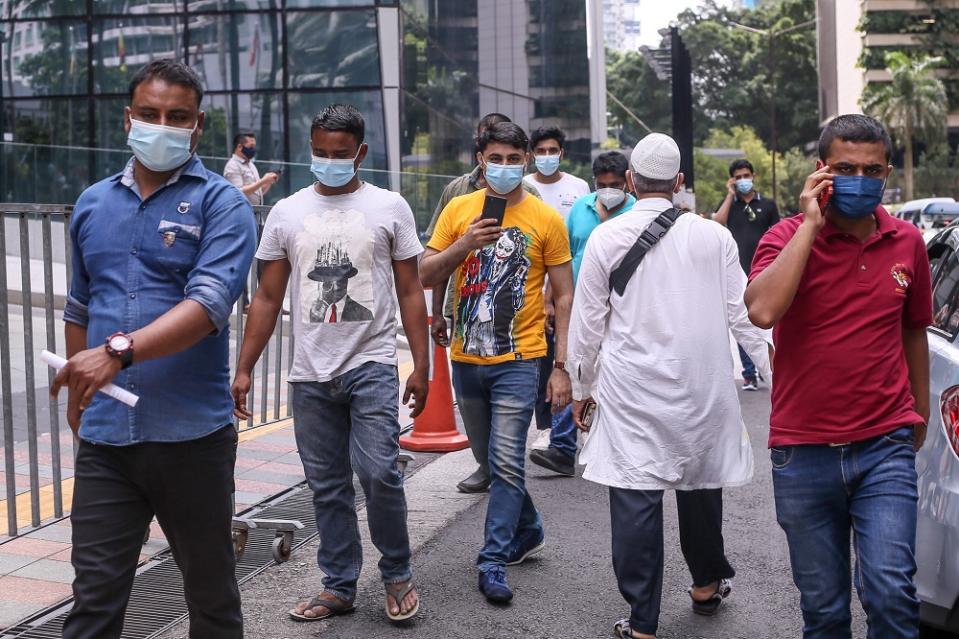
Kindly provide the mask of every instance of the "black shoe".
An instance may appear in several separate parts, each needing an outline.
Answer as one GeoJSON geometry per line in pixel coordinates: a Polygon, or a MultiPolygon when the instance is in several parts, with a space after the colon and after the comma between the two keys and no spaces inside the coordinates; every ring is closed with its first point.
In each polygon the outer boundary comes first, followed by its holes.
{"type": "Polygon", "coordinates": [[[550,448],[545,450],[540,450],[536,449],[532,450],[529,457],[530,461],[538,465],[561,475],[570,476],[575,476],[575,459],[572,457],[556,449],[550,448]]]}
{"type": "Polygon", "coordinates": [[[481,466],[473,473],[468,477],[457,484],[457,488],[460,492],[467,493],[480,493],[488,491],[490,483],[489,470],[481,466]]]}

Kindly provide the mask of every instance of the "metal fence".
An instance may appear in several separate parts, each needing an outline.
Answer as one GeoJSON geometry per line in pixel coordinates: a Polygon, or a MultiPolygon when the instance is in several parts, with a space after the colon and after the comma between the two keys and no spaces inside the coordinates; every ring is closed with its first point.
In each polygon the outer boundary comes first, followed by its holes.
{"type": "MultiPolygon", "coordinates": [[[[71,278],[70,246],[68,228],[73,205],[39,204],[0,204],[0,252],[5,257],[0,263],[0,383],[2,399],[2,440],[4,508],[0,508],[0,535],[15,536],[65,514],[65,487],[72,479],[74,437],[65,420],[66,393],[56,400],[47,392],[55,373],[37,358],[41,348],[54,352],[63,347],[62,311],[71,278]]],[[[241,431],[290,417],[289,390],[283,391],[294,345],[288,315],[284,314],[278,319],[273,335],[256,366],[247,405],[255,415],[237,426],[241,431]]],[[[231,323],[233,329],[231,345],[234,366],[242,343],[245,319],[242,298],[235,307],[231,323]]],[[[254,207],[260,230],[270,207],[254,207]]],[[[250,298],[256,290],[256,267],[254,263],[248,281],[250,298]]]]}

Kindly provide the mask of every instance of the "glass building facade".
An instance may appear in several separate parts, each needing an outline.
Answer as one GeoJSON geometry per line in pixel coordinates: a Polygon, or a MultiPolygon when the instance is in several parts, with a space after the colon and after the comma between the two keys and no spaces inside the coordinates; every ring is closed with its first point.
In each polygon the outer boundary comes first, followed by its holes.
{"type": "Polygon", "coordinates": [[[570,160],[585,166],[593,149],[605,136],[591,117],[590,64],[587,52],[587,2],[583,0],[0,0],[0,117],[4,166],[0,171],[0,195],[7,201],[72,201],[84,186],[119,170],[128,155],[122,123],[129,81],[137,69],[155,58],[170,57],[189,63],[204,81],[206,124],[199,151],[214,171],[231,152],[234,133],[252,130],[259,142],[258,163],[262,172],[274,163],[295,163],[271,193],[273,200],[309,182],[309,127],[314,114],[331,102],[351,102],[366,115],[369,150],[364,178],[409,194],[424,211],[438,196],[445,179],[428,177],[455,175],[471,169],[475,121],[486,112],[501,111],[527,129],[553,124],[567,130],[570,160]]]}

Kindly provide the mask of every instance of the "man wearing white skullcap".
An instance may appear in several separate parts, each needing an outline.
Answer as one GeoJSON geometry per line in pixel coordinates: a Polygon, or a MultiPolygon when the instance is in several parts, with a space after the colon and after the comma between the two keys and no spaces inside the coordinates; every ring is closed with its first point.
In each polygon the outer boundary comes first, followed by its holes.
{"type": "Polygon", "coordinates": [[[746,278],[740,266],[737,245],[725,227],[693,215],[680,215],[672,208],[671,197],[683,187],[679,148],[669,136],[652,133],[638,143],[631,154],[627,186],[638,197],[631,213],[601,224],[589,238],[577,281],[569,334],[568,369],[571,375],[576,423],[590,434],[580,456],[588,480],[609,486],[614,569],[620,590],[632,610],[630,616],[614,625],[615,637],[653,638],[657,632],[663,572],[662,502],[664,489],[676,490],[682,550],[693,579],[690,595],[695,613],[713,615],[730,591],[729,579],[735,574],[725,557],[722,533],[722,488],[743,485],[751,479],[753,467],[751,448],[741,415],[727,330],[731,331],[761,369],[769,374],[768,335],[749,322],[743,300],[746,278]],[[592,420],[584,420],[585,409],[596,399],[592,420]]]}

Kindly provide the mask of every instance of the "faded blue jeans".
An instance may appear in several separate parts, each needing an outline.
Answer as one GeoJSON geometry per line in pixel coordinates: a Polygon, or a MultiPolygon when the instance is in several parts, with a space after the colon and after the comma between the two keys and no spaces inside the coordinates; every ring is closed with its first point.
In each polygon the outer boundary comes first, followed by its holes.
{"type": "Polygon", "coordinates": [[[916,570],[917,479],[911,427],[903,427],[880,437],[841,446],[805,445],[771,448],[777,518],[787,537],[794,581],[800,591],[804,639],[850,639],[850,531],[856,558],[854,582],[868,619],[868,639],[916,639],[919,635],[919,605],[913,580],[916,570]]]}
{"type": "Polygon", "coordinates": [[[470,437],[488,431],[491,481],[485,528],[485,542],[477,560],[478,569],[484,571],[494,566],[504,566],[519,539],[542,535],[542,523],[525,484],[525,456],[527,437],[534,411],[539,373],[539,361],[535,359],[488,365],[479,365],[454,362],[452,370],[453,383],[464,424],[470,437]]]}
{"type": "Polygon", "coordinates": [[[326,382],[294,382],[292,399],[296,440],[308,484],[311,489],[320,544],[317,554],[319,568],[325,575],[323,582],[325,590],[343,599],[353,601],[363,560],[352,479],[355,472],[366,496],[366,511],[372,542],[382,555],[379,566],[383,581],[393,583],[411,579],[410,552],[407,524],[407,510],[402,475],[397,466],[399,427],[398,415],[399,381],[396,366],[369,362],[326,382]]]}

